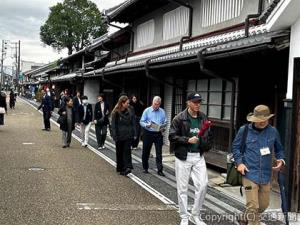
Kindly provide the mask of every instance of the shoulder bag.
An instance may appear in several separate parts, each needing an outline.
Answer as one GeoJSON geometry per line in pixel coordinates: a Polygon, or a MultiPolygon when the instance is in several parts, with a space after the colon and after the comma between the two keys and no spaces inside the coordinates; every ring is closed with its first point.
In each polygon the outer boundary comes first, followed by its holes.
{"type": "MultiPolygon", "coordinates": [[[[227,155],[227,172],[226,183],[231,185],[232,186],[242,186],[242,175],[241,173],[237,171],[237,167],[234,161],[233,154],[231,153],[227,155]]],[[[241,149],[242,159],[244,156],[245,148],[245,144],[248,132],[248,125],[246,125],[244,130],[243,133],[241,145],[241,149]]]]}

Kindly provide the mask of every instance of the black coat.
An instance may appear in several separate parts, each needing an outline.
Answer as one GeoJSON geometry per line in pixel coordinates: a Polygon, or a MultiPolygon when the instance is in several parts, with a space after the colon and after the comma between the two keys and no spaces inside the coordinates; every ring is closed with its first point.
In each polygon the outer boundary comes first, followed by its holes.
{"type": "Polygon", "coordinates": [[[83,119],[84,115],[84,106],[82,105],[80,105],[78,109],[79,115],[79,122],[84,124],[86,125],[91,122],[92,122],[93,118],[93,113],[92,106],[91,104],[87,104],[86,115],[85,119],[84,117],[83,119]]]}
{"type": "Polygon", "coordinates": [[[51,99],[51,97],[47,94],[46,93],[43,97],[41,104],[38,108],[39,109],[41,109],[42,107],[43,112],[49,112],[53,110],[51,99]]]}
{"type": "MultiPolygon", "coordinates": [[[[0,93],[0,107],[6,108],[5,109],[6,113],[7,111],[7,106],[6,99],[6,95],[3,94],[2,96],[2,93],[0,93]]],[[[4,125],[4,114],[0,114],[0,125],[4,125]]]]}
{"type": "Polygon", "coordinates": [[[75,120],[76,124],[78,122],[80,122],[79,108],[81,105],[77,96],[76,95],[73,99],[73,106],[75,114],[75,120]]]}
{"type": "Polygon", "coordinates": [[[97,126],[101,126],[108,125],[109,123],[108,114],[109,110],[109,106],[105,101],[104,104],[104,115],[102,115],[102,112],[100,102],[97,102],[95,105],[94,116],[95,118],[93,119],[97,120],[96,126],[97,124],[97,126]]]}
{"type": "MultiPolygon", "coordinates": [[[[169,136],[170,144],[171,151],[174,151],[177,158],[182,160],[186,160],[188,151],[190,144],[188,143],[191,123],[188,117],[188,113],[187,109],[175,116],[173,120],[172,121],[169,132],[169,136]]],[[[199,147],[200,155],[201,155],[206,151],[207,151],[211,148],[212,142],[212,135],[210,131],[209,132],[205,132],[204,137],[200,139],[199,147]]],[[[200,112],[199,111],[198,117],[200,122],[199,126],[199,130],[201,130],[203,122],[203,121],[207,119],[206,115],[204,113],[200,112]]]]}
{"type": "Polygon", "coordinates": [[[132,112],[128,109],[126,109],[120,113],[116,112],[112,114],[111,128],[112,134],[114,141],[121,141],[133,139],[136,137],[136,130],[135,117],[134,112],[132,112]]]}
{"type": "MultiPolygon", "coordinates": [[[[60,128],[62,131],[66,131],[67,132],[68,130],[67,117],[66,107],[69,107],[67,106],[63,107],[61,107],[58,112],[59,115],[63,117],[62,123],[60,124],[60,128]],[[66,114],[63,115],[63,112],[66,112],[66,114]]],[[[73,107],[72,109],[72,130],[76,129],[75,128],[75,115],[73,107]]]]}
{"type": "Polygon", "coordinates": [[[0,107],[4,107],[5,109],[6,112],[7,110],[6,95],[3,94],[3,96],[0,92],[0,107]]]}
{"type": "Polygon", "coordinates": [[[144,107],[140,101],[138,100],[135,104],[132,100],[130,103],[130,104],[134,110],[135,114],[135,116],[139,118],[141,117],[144,110],[144,107]]]}

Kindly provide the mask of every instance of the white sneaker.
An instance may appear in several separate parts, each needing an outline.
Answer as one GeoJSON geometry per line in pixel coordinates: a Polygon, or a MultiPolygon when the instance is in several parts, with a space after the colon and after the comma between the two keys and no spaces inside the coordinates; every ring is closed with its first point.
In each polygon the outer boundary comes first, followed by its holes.
{"type": "Polygon", "coordinates": [[[189,221],[188,219],[181,219],[180,225],[188,225],[189,221]]]}
{"type": "Polygon", "coordinates": [[[208,225],[202,221],[199,216],[195,216],[191,215],[189,219],[190,221],[196,225],[208,225]]]}
{"type": "Polygon", "coordinates": [[[99,148],[98,146],[98,150],[101,150],[102,149],[101,145],[99,148]]]}

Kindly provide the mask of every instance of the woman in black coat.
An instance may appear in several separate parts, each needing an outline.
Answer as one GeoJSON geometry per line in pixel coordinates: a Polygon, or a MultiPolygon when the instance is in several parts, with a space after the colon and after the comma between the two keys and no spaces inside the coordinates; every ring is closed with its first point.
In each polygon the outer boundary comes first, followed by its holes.
{"type": "Polygon", "coordinates": [[[73,101],[70,97],[66,97],[66,105],[61,107],[58,112],[59,115],[63,118],[60,123],[60,128],[62,131],[63,148],[70,147],[72,132],[75,128],[75,115],[73,107],[73,101]]]}
{"type": "MultiPolygon", "coordinates": [[[[0,107],[4,108],[6,113],[7,113],[7,108],[6,97],[6,93],[1,91],[0,96],[0,107]]],[[[4,125],[4,114],[1,113],[0,116],[0,125],[4,125]]]]}
{"type": "Polygon", "coordinates": [[[112,136],[116,144],[117,173],[118,171],[122,175],[127,175],[131,172],[132,164],[131,149],[131,145],[133,140],[136,135],[135,123],[135,119],[134,112],[129,109],[129,100],[127,96],[121,96],[118,101],[112,113],[112,120],[111,124],[112,132],[112,136]]]}

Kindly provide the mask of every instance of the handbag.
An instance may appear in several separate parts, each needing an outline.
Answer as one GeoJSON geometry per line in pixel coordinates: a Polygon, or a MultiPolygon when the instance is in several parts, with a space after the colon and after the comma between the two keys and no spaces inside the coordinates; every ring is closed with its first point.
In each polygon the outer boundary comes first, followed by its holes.
{"type": "Polygon", "coordinates": [[[59,124],[62,124],[64,121],[64,117],[60,115],[57,120],[58,125],[59,124]]]}
{"type": "MultiPolygon", "coordinates": [[[[231,153],[227,155],[227,170],[226,183],[231,185],[232,186],[242,186],[242,175],[241,173],[237,171],[237,167],[234,161],[233,154],[231,153]]],[[[243,158],[245,150],[245,144],[248,132],[248,125],[246,125],[243,133],[241,145],[241,150],[242,158],[243,158]]]]}
{"type": "Polygon", "coordinates": [[[0,114],[5,114],[6,112],[4,107],[0,107],[0,114]]]}

